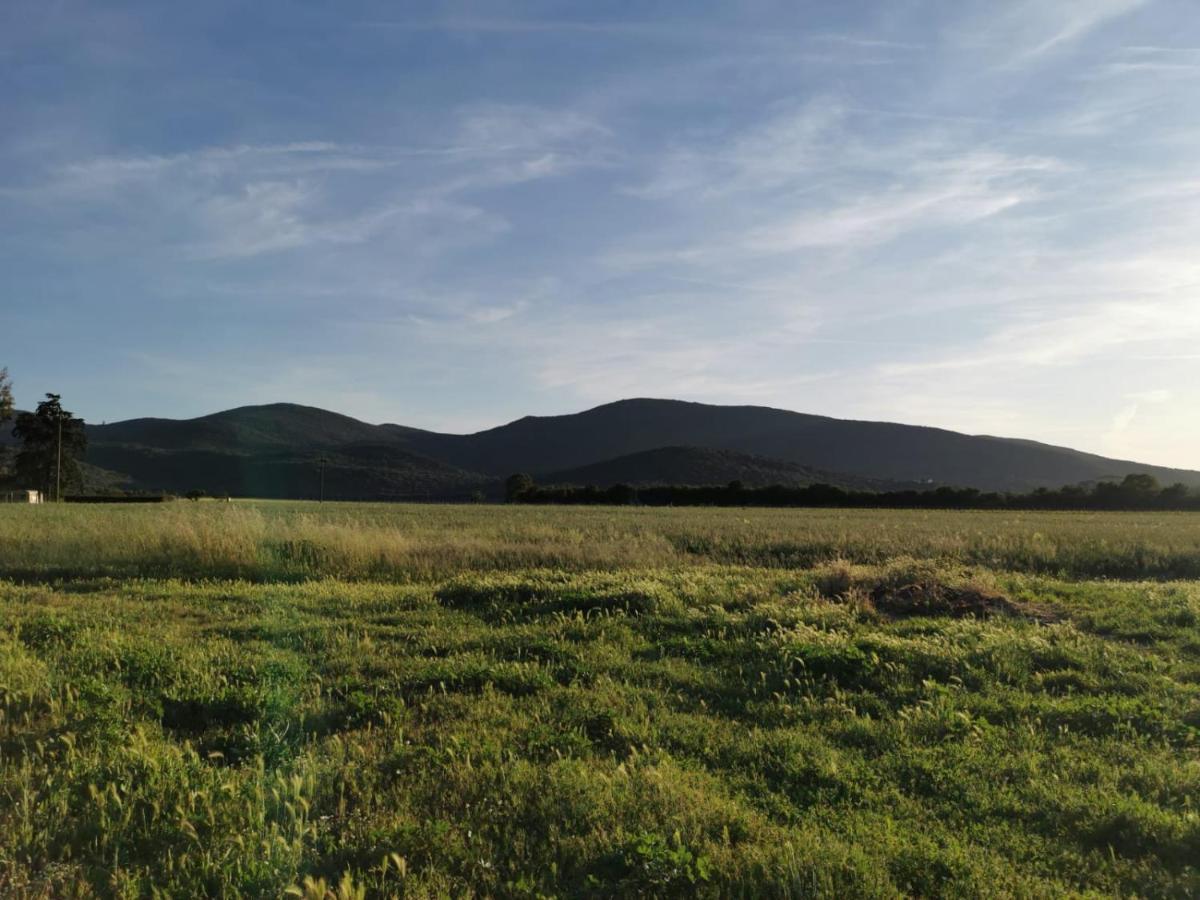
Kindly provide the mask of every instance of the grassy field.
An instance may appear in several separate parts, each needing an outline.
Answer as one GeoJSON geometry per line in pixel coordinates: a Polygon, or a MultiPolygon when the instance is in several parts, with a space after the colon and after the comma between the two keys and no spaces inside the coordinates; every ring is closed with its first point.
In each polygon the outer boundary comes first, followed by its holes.
{"type": "Polygon", "coordinates": [[[1200,896],[1200,515],[423,506],[181,503],[158,506],[0,507],[0,896],[373,896],[1104,896],[1200,896]]]}

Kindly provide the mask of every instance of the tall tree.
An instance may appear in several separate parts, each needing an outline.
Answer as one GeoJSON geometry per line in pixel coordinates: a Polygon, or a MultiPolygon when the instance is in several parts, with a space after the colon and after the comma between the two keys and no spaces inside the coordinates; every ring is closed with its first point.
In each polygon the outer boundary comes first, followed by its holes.
{"type": "Polygon", "coordinates": [[[505,482],[505,494],[508,502],[519,502],[522,497],[534,488],[535,482],[531,475],[524,473],[515,473],[507,478],[505,482]]]}
{"type": "MultiPolygon", "coordinates": [[[[13,418],[14,406],[11,381],[6,367],[0,367],[0,432],[4,428],[5,424],[13,418]]],[[[9,450],[6,446],[0,445],[0,480],[5,480],[9,473],[9,450]]]]}
{"type": "Polygon", "coordinates": [[[58,500],[66,489],[82,487],[82,474],[78,461],[85,454],[87,443],[84,422],[62,407],[60,395],[48,393],[33,413],[20,413],[12,433],[22,441],[16,460],[16,471],[19,478],[30,487],[35,487],[58,500]]]}
{"type": "Polygon", "coordinates": [[[0,426],[12,419],[14,410],[14,405],[11,380],[6,367],[0,367],[0,426]]]}

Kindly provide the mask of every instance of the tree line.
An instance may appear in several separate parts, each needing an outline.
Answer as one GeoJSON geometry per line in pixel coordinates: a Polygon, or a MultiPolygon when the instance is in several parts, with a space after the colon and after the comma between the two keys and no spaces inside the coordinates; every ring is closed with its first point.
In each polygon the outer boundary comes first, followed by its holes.
{"type": "Polygon", "coordinates": [[[661,485],[637,487],[621,483],[604,488],[596,486],[537,486],[529,474],[512,475],[505,484],[508,502],[538,504],[688,506],[825,507],[1029,510],[1181,510],[1200,511],[1200,492],[1181,483],[1163,487],[1151,474],[1129,474],[1119,481],[1102,481],[1094,484],[1067,486],[1056,489],[1039,488],[1027,493],[986,492],[971,488],[940,487],[924,490],[868,491],[848,490],[831,484],[749,487],[737,481],[721,486],[661,485]]]}

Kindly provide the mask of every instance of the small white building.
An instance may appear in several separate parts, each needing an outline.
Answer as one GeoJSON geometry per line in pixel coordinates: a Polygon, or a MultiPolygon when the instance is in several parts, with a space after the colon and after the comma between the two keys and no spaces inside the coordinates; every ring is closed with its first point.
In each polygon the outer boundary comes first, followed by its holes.
{"type": "Polygon", "coordinates": [[[37,490],[18,490],[14,491],[0,492],[0,502],[12,503],[35,504],[39,504],[43,502],[43,497],[41,492],[37,490]]]}

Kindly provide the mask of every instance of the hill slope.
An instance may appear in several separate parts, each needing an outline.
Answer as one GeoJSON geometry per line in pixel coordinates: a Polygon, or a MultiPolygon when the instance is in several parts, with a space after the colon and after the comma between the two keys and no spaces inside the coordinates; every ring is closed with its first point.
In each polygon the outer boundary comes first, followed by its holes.
{"type": "Polygon", "coordinates": [[[401,438],[416,451],[466,468],[499,476],[513,471],[556,472],[663,447],[682,445],[743,452],[796,463],[816,469],[890,481],[939,483],[991,490],[1020,491],[1123,476],[1131,472],[1148,472],[1163,481],[1200,485],[1200,473],[1112,459],[1029,441],[967,435],[937,428],[829,418],[764,407],[710,405],[669,400],[637,399],[616,402],[572,415],[524,418],[497,428],[462,436],[417,432],[401,438]]]}
{"type": "Polygon", "coordinates": [[[674,484],[679,485],[724,485],[736,480],[749,487],[774,485],[805,486],[815,483],[833,484],[847,489],[885,490],[911,486],[819,470],[796,463],[734,451],[692,447],[663,447],[546,475],[540,480],[547,484],[593,485],[602,486],[624,483],[637,486],[674,484]]]}
{"type": "Polygon", "coordinates": [[[267,450],[255,452],[229,453],[200,449],[163,450],[154,448],[96,443],[89,448],[88,459],[108,470],[129,474],[132,488],[183,493],[197,488],[216,495],[249,496],[267,498],[316,498],[321,492],[321,459],[324,459],[324,494],[329,499],[414,499],[463,497],[486,484],[486,477],[385,444],[349,444],[325,450],[267,450]]]}
{"type": "Polygon", "coordinates": [[[378,427],[346,416],[317,408],[285,403],[241,407],[187,420],[144,418],[88,427],[89,441],[94,444],[117,444],[183,450],[213,450],[221,452],[252,452],[270,448],[315,448],[330,447],[356,441],[372,441],[389,435],[378,427]]]}
{"type": "Polygon", "coordinates": [[[314,496],[319,456],[329,456],[327,482],[342,496],[458,496],[516,471],[529,471],[543,481],[562,478],[597,483],[725,482],[735,479],[748,483],[829,481],[849,486],[863,482],[944,484],[1016,492],[1148,472],[1163,482],[1200,486],[1200,473],[1121,461],[1030,441],[967,435],[937,428],[838,419],[754,406],[717,406],[668,400],[623,400],[571,415],[526,418],[469,435],[442,434],[392,424],[376,425],[320,409],[284,403],[244,407],[187,420],[147,418],[89,427],[89,463],[129,476],[131,486],[149,489],[228,491],[266,496],[314,496]]]}

